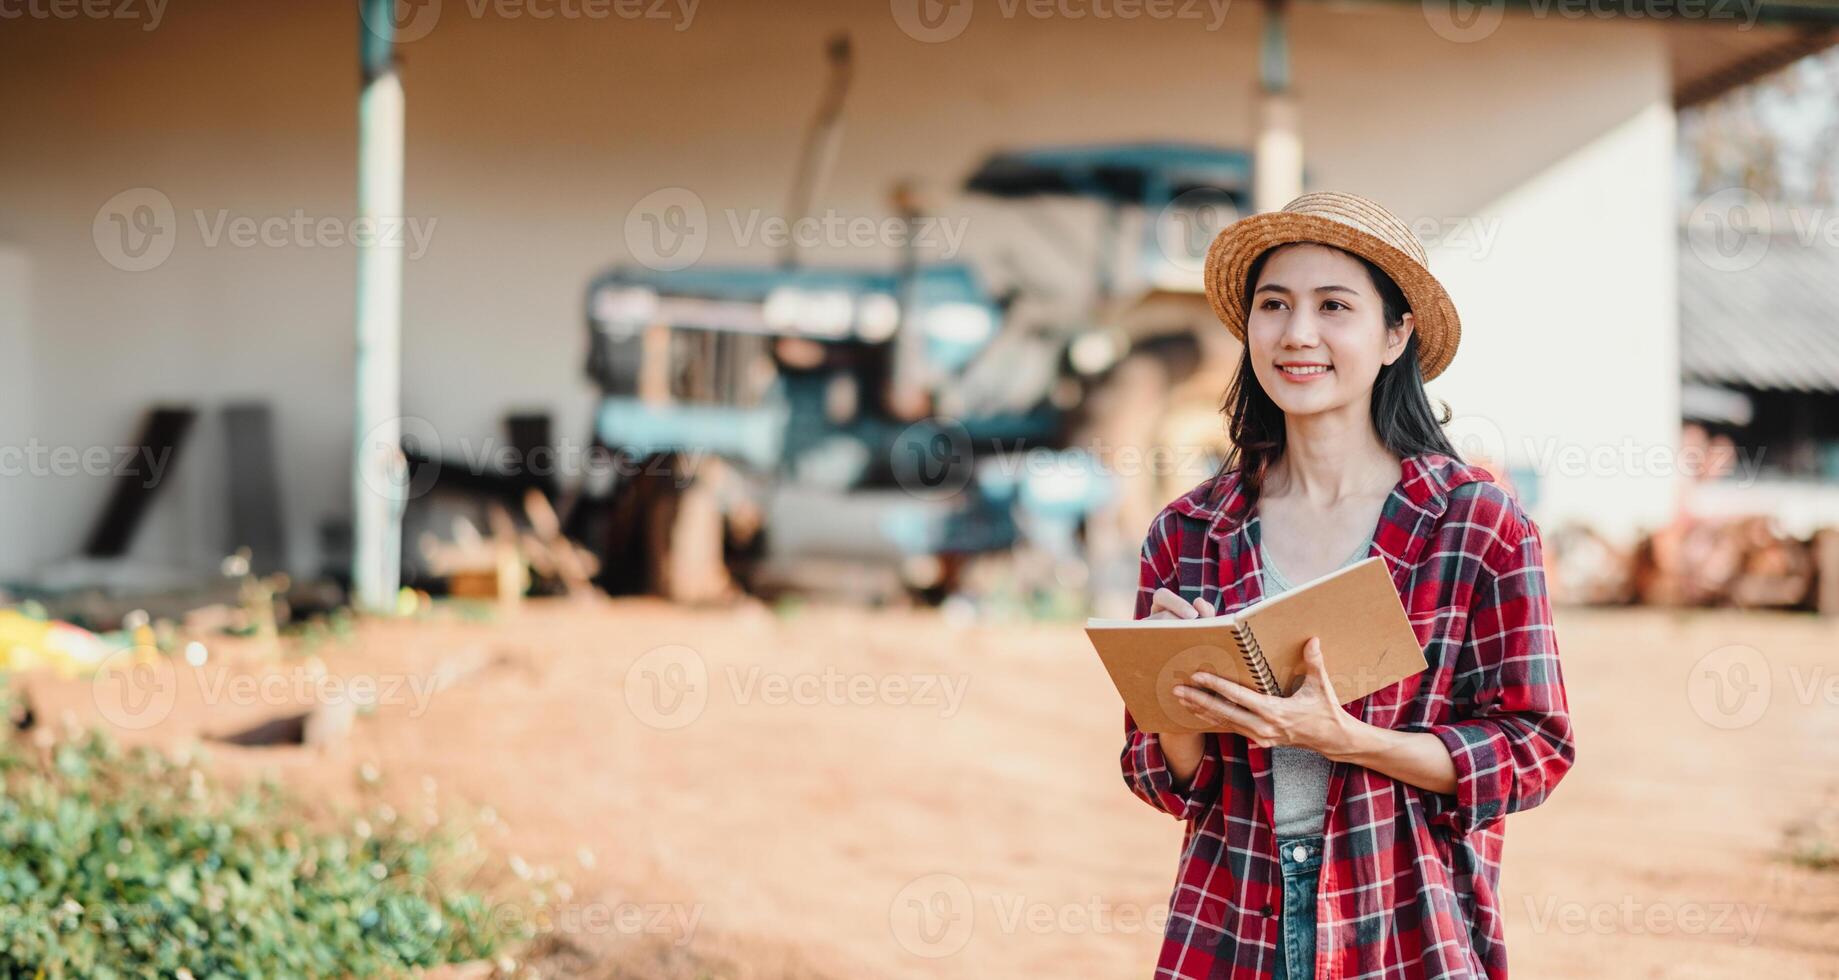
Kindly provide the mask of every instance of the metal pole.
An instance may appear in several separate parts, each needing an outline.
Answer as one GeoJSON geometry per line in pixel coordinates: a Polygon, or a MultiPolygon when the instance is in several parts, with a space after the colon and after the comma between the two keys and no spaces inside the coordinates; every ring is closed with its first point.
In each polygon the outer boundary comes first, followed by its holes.
{"type": "Polygon", "coordinates": [[[1289,53],[1286,0],[1265,0],[1260,56],[1260,84],[1253,178],[1253,205],[1257,212],[1278,210],[1303,192],[1303,157],[1296,106],[1289,92],[1289,53]]]}
{"type": "MultiPolygon", "coordinates": [[[[852,44],[848,33],[840,33],[830,38],[825,46],[829,74],[818,110],[806,135],[785,217],[789,224],[796,226],[814,207],[832,171],[841,145],[842,133],[841,114],[853,74],[852,44]]],[[[781,251],[780,264],[789,268],[799,265],[798,244],[789,240],[781,251]]]]}
{"type": "Polygon", "coordinates": [[[359,110],[357,218],[371,233],[357,237],[355,451],[354,455],[353,598],[357,608],[374,613],[393,611],[400,580],[401,518],[407,481],[406,462],[402,454],[399,399],[402,248],[400,236],[380,234],[383,221],[401,221],[403,209],[404,96],[393,58],[395,0],[360,0],[362,89],[359,110]]]}
{"type": "Polygon", "coordinates": [[[919,318],[913,314],[918,300],[917,280],[920,260],[916,241],[918,222],[924,211],[916,181],[903,178],[892,190],[892,207],[904,224],[896,297],[898,316],[892,352],[892,368],[887,390],[881,393],[884,407],[901,421],[912,421],[924,417],[930,409],[927,396],[932,381],[925,358],[925,338],[919,318]]]}

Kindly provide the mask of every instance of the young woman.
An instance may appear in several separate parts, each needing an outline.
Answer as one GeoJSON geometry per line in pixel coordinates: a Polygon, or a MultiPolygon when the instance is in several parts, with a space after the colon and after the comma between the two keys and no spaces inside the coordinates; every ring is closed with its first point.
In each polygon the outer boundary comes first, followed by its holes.
{"type": "Polygon", "coordinates": [[[1166,506],[1149,530],[1142,553],[1137,616],[1211,617],[1370,555],[1383,556],[1430,665],[1424,673],[1342,706],[1324,670],[1318,640],[1304,648],[1311,676],[1289,697],[1270,697],[1202,673],[1174,693],[1220,732],[1201,735],[1144,734],[1126,712],[1122,773],[1138,797],[1188,823],[1157,978],[1360,978],[1364,980],[1505,977],[1507,964],[1497,886],[1505,815],[1542,802],[1573,763],[1574,749],[1536,526],[1485,470],[1462,463],[1443,435],[1422,384],[1450,364],[1461,332],[1456,310],[1428,269],[1421,244],[1397,218],[1369,200],[1322,192],[1227,227],[1209,250],[1205,280],[1213,309],[1246,347],[1225,406],[1234,452],[1219,474],[1166,506]]]}

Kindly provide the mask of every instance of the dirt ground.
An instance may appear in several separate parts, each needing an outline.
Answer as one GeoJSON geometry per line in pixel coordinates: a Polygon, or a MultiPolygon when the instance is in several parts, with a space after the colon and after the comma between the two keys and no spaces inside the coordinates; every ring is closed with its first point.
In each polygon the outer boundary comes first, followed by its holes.
{"type": "MultiPolygon", "coordinates": [[[[492,853],[546,885],[551,936],[537,962],[544,975],[667,977],[1146,977],[1151,974],[1182,828],[1129,795],[1117,771],[1122,726],[1117,699],[1076,624],[965,625],[933,611],[875,612],[842,607],[686,609],[646,600],[533,603],[483,622],[452,616],[362,624],[350,642],[322,645],[311,655],[377,705],[351,718],[321,708],[326,745],[247,748],[215,740],[316,701],[337,703],[351,692],[302,686],[306,656],[254,663],[246,641],[211,640],[203,667],[181,663],[148,682],[172,694],[135,701],[120,680],[34,684],[41,714],[114,718],[127,738],[177,746],[201,737],[226,777],[274,772],[315,806],[359,805],[365,779],[404,814],[472,812],[492,853]]],[[[1839,977],[1839,870],[1817,871],[1784,859],[1798,826],[1817,821],[1830,849],[1839,831],[1839,623],[1776,614],[1560,611],[1559,636],[1580,744],[1578,765],[1545,807],[1510,817],[1503,886],[1513,972],[1521,977],[1839,977]]]]}

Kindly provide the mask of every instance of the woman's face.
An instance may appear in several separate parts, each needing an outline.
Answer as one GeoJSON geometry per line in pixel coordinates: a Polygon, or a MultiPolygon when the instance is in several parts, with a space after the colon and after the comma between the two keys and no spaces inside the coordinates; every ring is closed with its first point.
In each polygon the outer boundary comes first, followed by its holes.
{"type": "Polygon", "coordinates": [[[1384,321],[1382,300],[1363,264],[1349,253],[1321,244],[1297,244],[1278,247],[1265,262],[1253,292],[1246,333],[1255,378],[1285,415],[1309,415],[1337,409],[1357,402],[1364,412],[1379,369],[1401,357],[1413,326],[1408,312],[1401,327],[1388,330],[1384,321]]]}

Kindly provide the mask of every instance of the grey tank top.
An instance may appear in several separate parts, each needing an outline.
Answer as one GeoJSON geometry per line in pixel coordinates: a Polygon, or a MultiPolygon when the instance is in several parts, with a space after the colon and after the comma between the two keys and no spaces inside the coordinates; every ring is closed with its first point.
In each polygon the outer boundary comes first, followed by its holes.
{"type": "MultiPolygon", "coordinates": [[[[1273,809],[1276,836],[1283,837],[1319,835],[1323,832],[1327,794],[1332,770],[1332,762],[1313,750],[1290,746],[1277,746],[1272,749],[1273,786],[1274,790],[1273,809]]],[[[1295,586],[1269,559],[1260,540],[1259,551],[1264,597],[1270,597],[1289,590],[1295,586]]],[[[1366,557],[1372,542],[1370,536],[1342,565],[1350,565],[1366,557]]]]}

